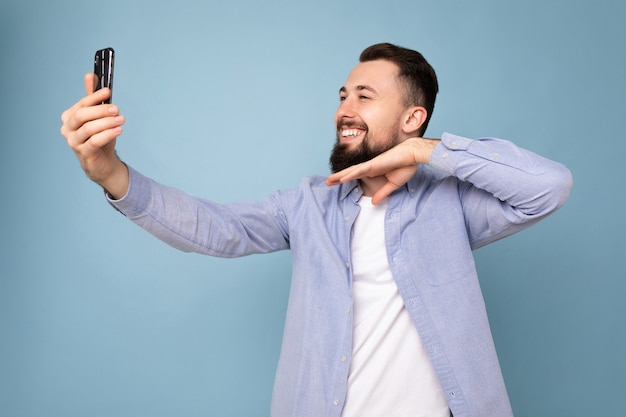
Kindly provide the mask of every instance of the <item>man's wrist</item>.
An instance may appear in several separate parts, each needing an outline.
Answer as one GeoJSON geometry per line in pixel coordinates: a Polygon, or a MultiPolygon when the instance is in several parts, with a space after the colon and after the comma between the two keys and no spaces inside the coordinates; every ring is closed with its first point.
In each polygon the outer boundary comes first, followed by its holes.
{"type": "Polygon", "coordinates": [[[130,177],[128,167],[120,159],[119,162],[114,170],[106,180],[103,180],[100,184],[110,198],[114,200],[118,200],[122,198],[127,194],[130,182],[130,177]]]}
{"type": "Polygon", "coordinates": [[[414,138],[414,156],[416,164],[428,164],[434,149],[440,143],[440,139],[426,138],[420,138],[414,138]]]}

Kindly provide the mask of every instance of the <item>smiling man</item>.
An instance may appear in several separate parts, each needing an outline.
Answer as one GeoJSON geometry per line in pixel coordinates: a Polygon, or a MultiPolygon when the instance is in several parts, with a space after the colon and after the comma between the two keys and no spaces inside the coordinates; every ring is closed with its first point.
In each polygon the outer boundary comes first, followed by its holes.
{"type": "Polygon", "coordinates": [[[113,147],[125,121],[115,104],[100,104],[111,92],[106,89],[93,93],[93,75],[85,76],[87,95],[62,114],[62,132],[87,175],[107,191],[107,200],[130,219],[175,248],[222,257],[232,257],[290,249],[293,254],[293,274],[282,348],[275,382],[271,413],[273,417],[335,416],[384,417],[512,416],[511,410],[492,339],[471,250],[522,230],[550,214],[566,202],[572,182],[570,172],[563,166],[518,147],[508,141],[493,138],[471,139],[445,133],[440,140],[422,138],[433,110],[438,87],[434,70],[418,52],[389,44],[378,44],[368,47],[340,90],[340,104],[335,116],[338,137],[330,158],[333,175],[305,177],[296,188],[275,192],[262,201],[226,204],[195,198],[143,176],[118,158],[113,147]]]}

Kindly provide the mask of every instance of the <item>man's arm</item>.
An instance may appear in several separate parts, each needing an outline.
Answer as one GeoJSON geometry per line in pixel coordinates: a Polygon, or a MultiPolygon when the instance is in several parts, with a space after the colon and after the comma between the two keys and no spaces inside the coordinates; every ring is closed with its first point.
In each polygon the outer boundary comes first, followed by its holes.
{"type": "Polygon", "coordinates": [[[268,198],[258,201],[253,200],[223,204],[192,196],[176,188],[163,185],[145,176],[129,166],[130,186],[127,194],[120,200],[113,200],[108,196],[109,202],[130,220],[162,241],[179,250],[226,258],[245,256],[251,254],[272,252],[289,248],[288,224],[282,209],[285,200],[289,202],[294,200],[295,189],[272,193],[268,198]]]}
{"type": "Polygon", "coordinates": [[[95,74],[85,74],[84,82],[87,95],[61,114],[63,124],[60,130],[69,145],[75,153],[84,171],[89,178],[100,185],[114,198],[119,199],[126,194],[129,184],[129,176],[127,167],[118,157],[115,152],[116,139],[122,132],[122,126],[125,121],[124,116],[120,115],[118,106],[111,104],[99,104],[110,96],[111,91],[107,88],[93,92],[95,74]]]}
{"type": "Polygon", "coordinates": [[[494,138],[483,138],[474,140],[450,134],[444,134],[441,142],[430,157],[429,165],[437,170],[453,176],[461,181],[458,186],[458,193],[463,205],[463,209],[471,244],[474,249],[524,229],[549,215],[561,207],[567,201],[573,182],[571,172],[561,164],[519,147],[510,141],[494,138]]]}
{"type": "Polygon", "coordinates": [[[512,142],[491,138],[473,140],[445,133],[441,141],[418,138],[409,139],[368,162],[353,166],[328,177],[327,184],[332,185],[356,179],[365,179],[382,176],[388,183],[377,190],[373,200],[379,202],[410,179],[419,165],[427,163],[434,168],[461,181],[458,191],[462,201],[472,247],[478,247],[522,229],[550,214],[563,205],[567,199],[572,185],[571,172],[562,165],[516,146],[512,142]]]}

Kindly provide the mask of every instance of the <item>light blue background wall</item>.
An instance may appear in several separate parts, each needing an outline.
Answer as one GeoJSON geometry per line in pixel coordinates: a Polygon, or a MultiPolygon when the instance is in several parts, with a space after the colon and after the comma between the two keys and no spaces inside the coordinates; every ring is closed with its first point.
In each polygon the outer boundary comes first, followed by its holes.
{"type": "Polygon", "coordinates": [[[148,175],[196,194],[224,202],[265,196],[274,189],[292,186],[304,175],[327,172],[327,157],[334,139],[332,116],[337,104],[337,92],[364,46],[386,40],[422,51],[439,73],[441,91],[429,132],[432,137],[448,131],[468,136],[499,136],[570,166],[576,183],[567,207],[532,229],[475,253],[495,338],[512,403],[518,416],[577,416],[626,415],[626,312],[622,301],[626,292],[625,198],[623,175],[626,54],[626,3],[620,0],[438,1],[190,1],[2,1],[0,9],[0,141],[2,245],[0,259],[0,416],[262,416],[268,414],[275,365],[278,357],[290,275],[289,253],[225,260],[180,253],[153,239],[107,206],[99,189],[86,179],[59,132],[61,112],[83,95],[82,75],[90,70],[94,50],[112,45],[117,51],[115,99],[129,120],[117,147],[125,160],[148,175]]]}

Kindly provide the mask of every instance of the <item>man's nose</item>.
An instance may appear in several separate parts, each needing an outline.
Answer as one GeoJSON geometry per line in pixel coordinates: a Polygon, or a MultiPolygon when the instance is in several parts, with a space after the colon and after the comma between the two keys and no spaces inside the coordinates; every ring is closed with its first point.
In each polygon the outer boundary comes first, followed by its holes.
{"type": "Polygon", "coordinates": [[[350,99],[346,98],[347,99],[342,100],[336,112],[335,116],[335,120],[338,121],[343,118],[351,118],[355,117],[356,113],[355,107],[350,99]]]}

